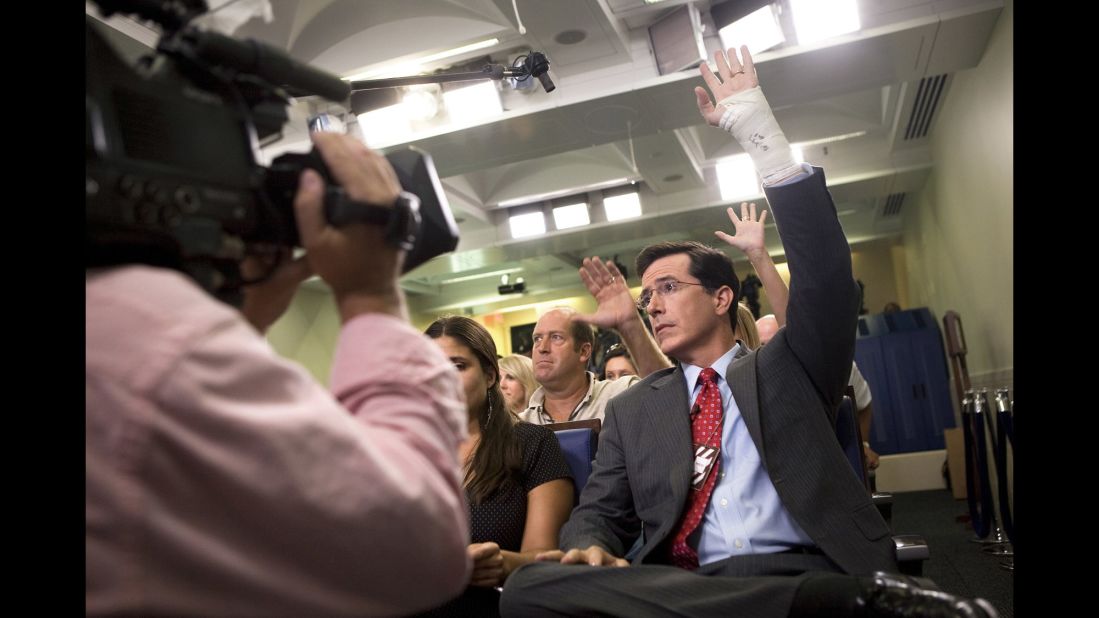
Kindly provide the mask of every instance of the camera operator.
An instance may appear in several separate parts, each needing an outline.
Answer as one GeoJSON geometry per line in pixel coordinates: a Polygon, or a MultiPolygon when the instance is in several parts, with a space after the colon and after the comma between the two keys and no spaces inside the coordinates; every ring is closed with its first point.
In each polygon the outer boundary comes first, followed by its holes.
{"type": "MultiPolygon", "coordinates": [[[[468,524],[456,452],[465,435],[466,407],[456,371],[437,347],[408,324],[403,296],[397,282],[404,253],[385,241],[382,226],[357,223],[336,228],[327,225],[322,204],[324,180],[312,170],[303,171],[293,205],[306,261],[284,261],[274,277],[247,292],[243,312],[261,331],[284,311],[298,284],[313,270],[331,286],[342,323],[328,394],[304,369],[277,356],[239,311],[218,301],[178,270],[135,264],[86,270],[86,610],[88,614],[201,615],[393,615],[426,609],[460,593],[469,579],[468,524]]],[[[348,136],[320,133],[312,138],[334,177],[352,199],[377,205],[393,204],[401,187],[388,161],[348,136]]]]}

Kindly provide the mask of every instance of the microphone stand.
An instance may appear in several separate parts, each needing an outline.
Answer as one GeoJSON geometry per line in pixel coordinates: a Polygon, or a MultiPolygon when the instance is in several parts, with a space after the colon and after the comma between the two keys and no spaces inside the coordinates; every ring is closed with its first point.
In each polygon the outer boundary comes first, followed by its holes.
{"type": "Polygon", "coordinates": [[[531,51],[520,65],[509,67],[498,64],[487,64],[479,71],[432,75],[427,75],[352,81],[349,86],[352,92],[416,85],[489,79],[496,80],[507,78],[525,79],[531,77],[537,77],[547,93],[553,91],[556,87],[548,75],[549,61],[543,53],[531,51]]]}

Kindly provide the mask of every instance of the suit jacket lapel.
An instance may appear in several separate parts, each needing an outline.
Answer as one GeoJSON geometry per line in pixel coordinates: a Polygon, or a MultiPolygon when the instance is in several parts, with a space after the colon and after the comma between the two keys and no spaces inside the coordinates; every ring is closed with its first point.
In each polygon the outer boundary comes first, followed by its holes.
{"type": "Polygon", "coordinates": [[[751,354],[742,342],[740,350],[731,363],[727,371],[726,379],[747,428],[756,446],[762,461],[766,461],[760,423],[759,404],[757,394],[756,363],[757,355],[751,354]]]}
{"type": "Polygon", "coordinates": [[[650,458],[655,466],[665,468],[671,486],[673,499],[671,503],[678,506],[685,502],[693,469],[693,450],[691,446],[691,430],[684,374],[681,367],[677,367],[671,374],[650,384],[653,392],[645,407],[649,420],[647,430],[665,434],[657,440],[662,447],[661,452],[644,454],[650,458]]]}

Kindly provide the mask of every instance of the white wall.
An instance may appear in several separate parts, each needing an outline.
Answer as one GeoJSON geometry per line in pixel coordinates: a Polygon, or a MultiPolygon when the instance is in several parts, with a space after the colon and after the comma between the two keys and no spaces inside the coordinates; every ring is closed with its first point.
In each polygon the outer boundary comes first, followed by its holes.
{"type": "Polygon", "coordinates": [[[905,207],[904,242],[909,302],[905,307],[930,306],[939,320],[948,309],[961,315],[968,350],[967,365],[975,386],[1010,386],[1013,368],[1013,1],[1007,1],[979,66],[956,74],[933,130],[932,149],[935,166],[926,185],[905,207]]]}

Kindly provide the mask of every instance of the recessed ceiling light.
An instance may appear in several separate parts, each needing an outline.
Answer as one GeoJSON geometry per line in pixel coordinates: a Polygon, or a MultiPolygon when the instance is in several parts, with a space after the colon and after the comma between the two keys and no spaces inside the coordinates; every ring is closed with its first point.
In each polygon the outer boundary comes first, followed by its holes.
{"type": "Polygon", "coordinates": [[[509,225],[513,238],[521,238],[535,236],[545,234],[546,230],[544,217],[542,212],[530,212],[532,213],[514,215],[509,218],[509,225]]]}
{"type": "Polygon", "coordinates": [[[604,207],[608,221],[614,221],[641,216],[642,213],[640,205],[639,198],[637,191],[605,198],[604,199],[604,207]]]}
{"type": "Polygon", "coordinates": [[[724,47],[731,48],[746,45],[752,54],[756,54],[772,48],[786,41],[771,4],[767,5],[719,29],[719,36],[724,47]]]}
{"type": "Polygon", "coordinates": [[[490,81],[485,81],[471,86],[467,86],[443,92],[443,100],[451,120],[454,124],[463,124],[498,115],[503,112],[499,94],[494,83],[490,81]]]}
{"type": "Polygon", "coordinates": [[[791,0],[791,7],[798,43],[804,45],[856,31],[861,28],[858,7],[855,0],[791,0]]]}
{"type": "Polygon", "coordinates": [[[716,168],[721,198],[726,201],[757,196],[761,194],[758,176],[753,163],[748,154],[741,154],[721,159],[717,162],[716,168]]]}
{"type": "Polygon", "coordinates": [[[553,208],[553,215],[556,228],[560,230],[586,225],[590,223],[588,208],[588,204],[584,202],[577,203],[553,208]]]}

